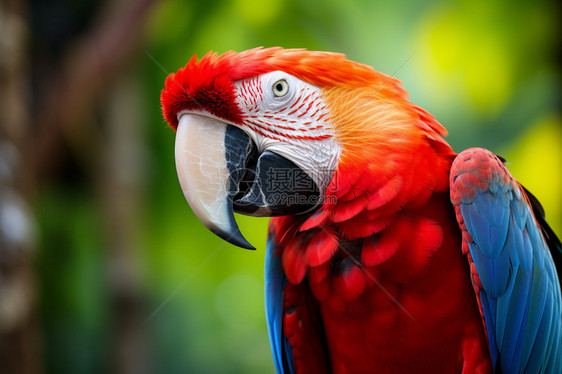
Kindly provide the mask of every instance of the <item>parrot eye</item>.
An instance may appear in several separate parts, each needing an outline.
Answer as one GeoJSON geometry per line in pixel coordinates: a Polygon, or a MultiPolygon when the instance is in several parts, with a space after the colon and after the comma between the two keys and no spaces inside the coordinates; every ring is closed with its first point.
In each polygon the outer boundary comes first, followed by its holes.
{"type": "Polygon", "coordinates": [[[289,87],[287,81],[284,79],[280,79],[282,80],[279,80],[273,84],[272,89],[273,92],[276,97],[281,97],[287,94],[289,87]]]}

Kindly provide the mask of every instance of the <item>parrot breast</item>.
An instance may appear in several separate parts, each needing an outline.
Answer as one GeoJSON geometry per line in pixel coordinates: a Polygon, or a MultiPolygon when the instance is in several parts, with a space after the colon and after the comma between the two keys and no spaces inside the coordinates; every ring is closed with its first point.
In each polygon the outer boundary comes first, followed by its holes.
{"type": "MultiPolygon", "coordinates": [[[[381,372],[460,372],[463,367],[479,367],[491,371],[490,360],[485,336],[465,259],[459,249],[460,233],[448,195],[448,172],[454,153],[437,139],[432,140],[421,132],[408,135],[412,150],[399,152],[393,144],[387,145],[385,163],[360,162],[382,151],[362,147],[346,157],[345,150],[326,195],[334,197],[309,217],[290,216],[273,218],[270,229],[277,244],[276,255],[280,257],[289,284],[311,293],[323,325],[328,356],[334,373],[381,372]]],[[[294,337],[299,335],[294,320],[303,306],[285,298],[285,310],[292,310],[291,319],[284,326],[284,335],[292,337],[293,350],[301,351],[307,345],[294,337]]],[[[303,357],[303,367],[307,365],[303,357]]]]}

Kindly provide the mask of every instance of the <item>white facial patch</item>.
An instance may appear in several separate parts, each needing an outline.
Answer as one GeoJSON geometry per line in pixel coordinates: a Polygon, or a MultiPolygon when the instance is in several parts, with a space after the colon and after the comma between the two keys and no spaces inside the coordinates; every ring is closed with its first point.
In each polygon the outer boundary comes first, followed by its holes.
{"type": "Polygon", "coordinates": [[[329,112],[322,99],[320,88],[281,71],[275,71],[235,82],[238,94],[237,99],[239,106],[243,110],[244,124],[243,128],[256,144],[260,152],[270,150],[291,160],[310,176],[318,186],[323,193],[333,175],[341,151],[341,147],[334,137],[333,131],[329,123],[329,112]]]}

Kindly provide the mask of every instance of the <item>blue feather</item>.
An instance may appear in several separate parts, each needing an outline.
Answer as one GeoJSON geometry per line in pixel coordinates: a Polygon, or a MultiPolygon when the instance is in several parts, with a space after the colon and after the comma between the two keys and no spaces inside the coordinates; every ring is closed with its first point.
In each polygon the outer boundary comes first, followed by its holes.
{"type": "Polygon", "coordinates": [[[461,205],[461,211],[464,217],[469,217],[467,224],[467,231],[474,232],[477,237],[475,240],[479,245],[481,251],[488,257],[495,257],[503,250],[508,230],[508,203],[496,198],[491,193],[478,193],[472,205],[461,205]]]}
{"type": "MultiPolygon", "coordinates": [[[[506,331],[509,327],[507,325],[507,320],[505,317],[509,312],[509,302],[514,289],[514,285],[517,277],[511,277],[511,281],[504,293],[502,293],[501,297],[493,296],[488,292],[485,293],[486,297],[489,297],[496,300],[497,304],[496,315],[496,323],[495,327],[496,333],[496,342],[494,342],[497,346],[501,353],[502,349],[504,346],[504,339],[506,335],[506,331]]],[[[486,287],[483,288],[486,290],[486,287]]]]}
{"type": "Polygon", "coordinates": [[[522,362],[527,362],[531,353],[534,341],[536,341],[541,320],[544,311],[546,299],[546,279],[539,274],[541,273],[533,271],[533,283],[534,287],[530,297],[529,305],[528,320],[527,318],[526,333],[527,339],[525,340],[521,358],[522,362]]]}
{"type": "Polygon", "coordinates": [[[265,261],[265,302],[266,316],[269,334],[270,344],[272,348],[276,370],[278,374],[294,374],[292,351],[287,339],[283,336],[282,329],[283,307],[283,292],[286,282],[286,278],[282,268],[281,259],[275,255],[275,251],[276,247],[272,236],[270,236],[267,241],[265,261]]]}
{"type": "Polygon", "coordinates": [[[497,297],[505,292],[511,277],[510,257],[503,253],[496,257],[490,258],[483,253],[476,244],[469,243],[469,247],[474,261],[475,266],[484,288],[490,296],[497,297]]]}
{"type": "Polygon", "coordinates": [[[502,356],[502,369],[506,372],[513,372],[518,371],[518,367],[520,362],[521,352],[516,352],[516,348],[520,335],[521,330],[525,330],[526,318],[525,318],[527,306],[530,281],[530,274],[524,272],[517,269],[513,289],[518,291],[513,292],[509,300],[509,305],[508,310],[505,316],[505,325],[510,327],[504,331],[503,345],[501,346],[502,356]]]}
{"type": "MultiPolygon", "coordinates": [[[[482,290],[480,296],[483,311],[484,315],[486,321],[495,320],[495,311],[489,303],[490,300],[482,290]]],[[[497,338],[496,337],[494,327],[496,323],[486,323],[486,327],[487,333],[489,340],[495,342],[497,338]]],[[[490,351],[493,365],[495,368],[498,356],[498,351],[497,346],[497,344],[490,345],[490,351]]],[[[494,299],[491,300],[495,301],[494,299]]]]}
{"type": "Polygon", "coordinates": [[[541,322],[537,336],[535,340],[534,344],[528,364],[526,366],[525,371],[531,373],[538,373],[541,367],[546,366],[545,361],[547,357],[548,347],[548,342],[550,337],[552,314],[552,304],[548,301],[545,307],[544,312],[541,318],[541,322]]]}

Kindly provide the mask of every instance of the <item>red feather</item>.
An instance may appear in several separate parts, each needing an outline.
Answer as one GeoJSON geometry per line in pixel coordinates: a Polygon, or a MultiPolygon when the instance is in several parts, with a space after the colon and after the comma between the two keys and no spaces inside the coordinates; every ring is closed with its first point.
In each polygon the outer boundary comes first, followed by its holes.
{"type": "Polygon", "coordinates": [[[282,255],[282,263],[286,273],[287,278],[291,283],[296,284],[301,283],[305,276],[307,271],[307,266],[305,253],[301,247],[301,243],[295,241],[291,241],[289,245],[284,248],[282,255]]]}
{"type": "Polygon", "coordinates": [[[320,230],[320,232],[313,236],[313,237],[306,247],[306,264],[310,267],[316,267],[325,263],[333,256],[338,247],[338,240],[332,228],[328,227],[328,228],[320,230]]]}

